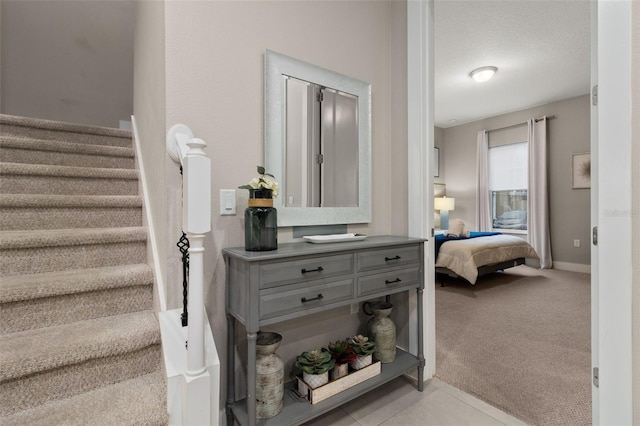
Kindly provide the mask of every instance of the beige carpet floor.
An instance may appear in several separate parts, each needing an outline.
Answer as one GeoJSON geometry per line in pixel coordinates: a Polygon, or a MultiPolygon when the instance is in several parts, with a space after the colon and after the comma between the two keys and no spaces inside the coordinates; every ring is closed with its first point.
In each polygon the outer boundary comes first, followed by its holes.
{"type": "Polygon", "coordinates": [[[463,280],[445,279],[445,288],[436,283],[436,377],[499,408],[532,425],[591,425],[591,386],[590,275],[556,270],[540,270],[524,266],[514,268],[479,279],[475,287],[463,280]]]}

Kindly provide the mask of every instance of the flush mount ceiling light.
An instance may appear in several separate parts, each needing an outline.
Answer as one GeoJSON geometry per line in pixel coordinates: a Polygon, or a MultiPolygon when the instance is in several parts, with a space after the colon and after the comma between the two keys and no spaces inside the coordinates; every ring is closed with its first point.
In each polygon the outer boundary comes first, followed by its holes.
{"type": "Polygon", "coordinates": [[[481,83],[485,82],[491,79],[497,71],[497,67],[493,66],[484,66],[486,67],[481,67],[474,70],[469,74],[471,78],[473,78],[476,82],[481,83]]]}

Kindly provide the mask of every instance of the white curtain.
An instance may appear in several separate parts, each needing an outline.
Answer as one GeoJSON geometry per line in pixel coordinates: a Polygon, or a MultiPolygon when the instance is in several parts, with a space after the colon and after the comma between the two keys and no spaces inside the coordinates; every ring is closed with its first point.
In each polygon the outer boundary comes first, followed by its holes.
{"type": "Polygon", "coordinates": [[[476,223],[479,231],[492,231],[492,219],[489,192],[488,167],[488,134],[486,130],[482,130],[478,132],[477,141],[477,163],[476,208],[476,223]]]}
{"type": "Polygon", "coordinates": [[[540,259],[540,265],[543,269],[552,267],[552,262],[549,225],[548,188],[547,178],[548,174],[547,159],[547,139],[546,135],[547,121],[546,117],[536,122],[534,118],[528,121],[529,166],[527,207],[528,211],[528,241],[536,251],[540,259]]]}

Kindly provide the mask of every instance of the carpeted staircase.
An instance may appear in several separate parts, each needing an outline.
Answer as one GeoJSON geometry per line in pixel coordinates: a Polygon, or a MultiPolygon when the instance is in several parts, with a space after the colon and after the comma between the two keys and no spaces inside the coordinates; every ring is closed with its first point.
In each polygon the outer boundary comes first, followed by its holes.
{"type": "Polygon", "coordinates": [[[162,370],[159,324],[153,310],[153,274],[146,261],[146,231],[142,226],[142,201],[138,193],[138,174],[135,169],[131,133],[127,131],[11,116],[0,114],[0,425],[36,425],[79,424],[85,425],[168,424],[166,384],[162,370]]]}

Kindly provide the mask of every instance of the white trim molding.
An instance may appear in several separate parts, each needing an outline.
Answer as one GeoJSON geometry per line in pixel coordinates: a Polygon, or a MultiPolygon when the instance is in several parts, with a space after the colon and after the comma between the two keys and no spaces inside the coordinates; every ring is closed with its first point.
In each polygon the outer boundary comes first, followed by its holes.
{"type": "MultiPolygon", "coordinates": [[[[408,236],[429,239],[425,246],[425,256],[423,304],[424,308],[423,326],[425,331],[424,346],[425,364],[424,379],[429,380],[434,376],[436,367],[435,360],[436,351],[435,332],[435,295],[433,245],[431,234],[433,225],[433,184],[432,157],[434,153],[434,63],[433,0],[412,0],[407,2],[407,55],[408,69],[407,73],[408,151],[408,236]]],[[[417,327],[417,304],[415,298],[409,300],[410,327],[417,327]]],[[[417,342],[410,342],[410,351],[416,354],[417,342]]]]}
{"type": "Polygon", "coordinates": [[[587,264],[580,264],[576,263],[564,262],[553,261],[553,269],[573,272],[584,273],[591,273],[591,265],[587,264]]]}
{"type": "Polygon", "coordinates": [[[154,222],[149,208],[149,195],[143,159],[140,147],[140,140],[135,116],[131,115],[131,119],[136,159],[136,163],[139,173],[140,185],[142,190],[143,202],[143,208],[146,221],[148,236],[148,244],[151,249],[152,261],[154,272],[154,281],[158,296],[159,311],[166,311],[167,307],[166,292],[165,283],[161,268],[154,222]]]}

